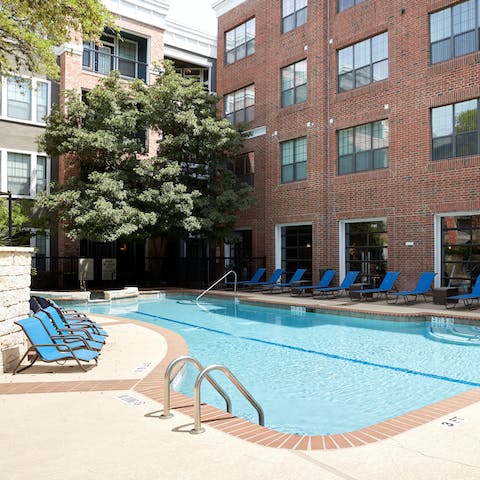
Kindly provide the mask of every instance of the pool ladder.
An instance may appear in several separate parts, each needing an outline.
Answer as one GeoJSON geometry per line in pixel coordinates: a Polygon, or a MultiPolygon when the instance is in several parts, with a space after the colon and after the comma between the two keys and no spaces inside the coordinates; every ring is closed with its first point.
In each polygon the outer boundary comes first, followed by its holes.
{"type": "Polygon", "coordinates": [[[226,411],[231,414],[231,401],[228,395],[209,374],[211,372],[215,370],[223,372],[230,380],[239,391],[250,403],[256,410],[258,414],[258,424],[264,426],[264,415],[263,410],[258,403],[232,373],[229,369],[222,365],[214,364],[204,368],[197,359],[190,356],[180,356],[172,361],[167,367],[164,377],[164,405],[163,414],[159,417],[163,419],[170,419],[173,415],[170,411],[172,372],[175,366],[181,364],[189,363],[193,364],[200,372],[197,377],[194,386],[194,406],[195,410],[194,423],[194,428],[189,432],[193,434],[199,434],[205,431],[201,426],[201,383],[205,378],[224,399],[226,403],[226,411]]]}
{"type": "Polygon", "coordinates": [[[199,295],[197,296],[195,301],[198,303],[199,300],[207,293],[223,280],[227,278],[229,275],[233,274],[234,276],[234,294],[236,294],[237,288],[237,274],[234,270],[230,270],[218,279],[211,285],[199,295]]]}

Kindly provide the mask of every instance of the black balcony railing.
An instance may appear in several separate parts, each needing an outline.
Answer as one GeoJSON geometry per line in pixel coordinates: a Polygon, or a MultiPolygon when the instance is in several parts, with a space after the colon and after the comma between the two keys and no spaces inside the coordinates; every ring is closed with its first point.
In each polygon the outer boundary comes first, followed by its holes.
{"type": "Polygon", "coordinates": [[[102,74],[107,75],[114,70],[118,70],[122,77],[131,79],[138,78],[147,81],[147,63],[136,60],[130,59],[111,53],[100,51],[94,48],[83,47],[82,65],[83,69],[93,71],[102,74]]]}

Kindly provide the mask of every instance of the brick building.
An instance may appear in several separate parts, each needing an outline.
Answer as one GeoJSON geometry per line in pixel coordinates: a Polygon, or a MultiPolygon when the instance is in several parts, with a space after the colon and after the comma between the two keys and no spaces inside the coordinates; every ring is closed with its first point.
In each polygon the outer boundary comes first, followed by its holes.
{"type": "Polygon", "coordinates": [[[336,268],[341,279],[347,270],[361,269],[363,280],[376,285],[386,270],[400,270],[399,287],[412,287],[422,270],[437,271],[436,285],[461,284],[468,287],[480,272],[480,107],[480,4],[477,0],[459,1],[437,0],[327,0],[320,2],[304,0],[219,0],[213,3],[219,20],[217,92],[224,98],[221,107],[231,123],[248,122],[251,136],[244,144],[245,155],[238,159],[237,171],[253,182],[256,204],[238,218],[238,229],[243,238],[243,252],[255,256],[266,255],[268,268],[283,267],[290,273],[299,266],[307,267],[315,280],[326,265],[336,268]]]}

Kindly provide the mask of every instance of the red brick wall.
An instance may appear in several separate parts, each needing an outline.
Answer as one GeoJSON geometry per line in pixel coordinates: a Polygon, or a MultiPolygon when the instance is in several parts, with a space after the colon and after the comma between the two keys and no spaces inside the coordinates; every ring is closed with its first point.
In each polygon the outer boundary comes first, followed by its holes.
{"type": "Polygon", "coordinates": [[[429,60],[429,13],[459,2],[440,0],[423,1],[413,0],[368,0],[344,12],[336,13],[336,1],[309,2],[307,24],[285,34],[281,34],[281,0],[248,0],[219,18],[218,61],[218,93],[222,95],[248,84],[255,83],[256,116],[252,126],[267,126],[267,135],[245,142],[246,152],[255,149],[255,186],[257,205],[238,219],[239,226],[257,224],[258,232],[254,234],[255,255],[267,255],[269,268],[274,266],[274,225],[282,223],[313,222],[313,272],[323,265],[338,265],[338,221],[386,217],[389,240],[388,269],[401,271],[399,286],[412,286],[421,271],[434,269],[433,232],[434,213],[480,210],[480,155],[431,162],[430,108],[480,97],[480,52],[431,66],[429,60]],[[389,164],[387,169],[337,176],[337,130],[382,119],[389,120],[389,164]],[[337,50],[389,30],[389,79],[343,93],[337,93],[337,50]],[[308,136],[307,180],[280,185],[279,142],[301,136],[308,136]],[[308,101],[302,104],[280,109],[280,68],[304,58],[308,60],[308,101]],[[256,53],[227,67],[223,62],[224,32],[256,16],[256,53]],[[406,241],[414,241],[413,247],[404,246],[406,241]]]}

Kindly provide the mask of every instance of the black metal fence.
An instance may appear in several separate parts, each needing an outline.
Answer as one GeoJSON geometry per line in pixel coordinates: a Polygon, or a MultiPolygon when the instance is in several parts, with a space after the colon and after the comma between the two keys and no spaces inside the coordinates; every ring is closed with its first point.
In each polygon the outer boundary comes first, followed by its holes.
{"type": "MultiPolygon", "coordinates": [[[[117,258],[115,262],[101,258],[93,258],[93,270],[86,279],[86,288],[113,288],[136,285],[140,287],[170,287],[205,288],[230,269],[235,270],[241,279],[249,279],[257,269],[266,265],[266,257],[234,258],[230,257],[147,257],[141,261],[129,262],[117,258]]],[[[83,273],[79,269],[80,257],[73,256],[69,257],[35,257],[32,261],[33,272],[32,281],[32,289],[38,290],[51,289],[78,289],[82,287],[81,281],[83,273]]]]}

